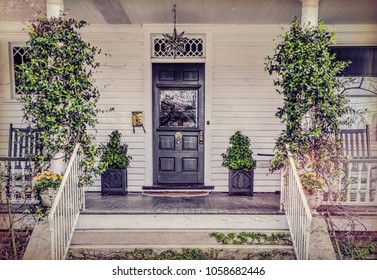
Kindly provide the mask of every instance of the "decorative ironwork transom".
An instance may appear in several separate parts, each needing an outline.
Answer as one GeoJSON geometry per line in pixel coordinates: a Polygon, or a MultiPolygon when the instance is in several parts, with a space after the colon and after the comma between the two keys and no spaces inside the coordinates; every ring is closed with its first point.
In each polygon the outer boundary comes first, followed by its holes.
{"type": "MultiPolygon", "coordinates": [[[[184,43],[184,52],[177,51],[176,58],[205,58],[205,43],[204,36],[193,36],[187,35],[187,39],[184,43]]],[[[152,35],[152,58],[174,58],[174,54],[172,50],[167,47],[166,39],[161,35],[152,35]]]]}

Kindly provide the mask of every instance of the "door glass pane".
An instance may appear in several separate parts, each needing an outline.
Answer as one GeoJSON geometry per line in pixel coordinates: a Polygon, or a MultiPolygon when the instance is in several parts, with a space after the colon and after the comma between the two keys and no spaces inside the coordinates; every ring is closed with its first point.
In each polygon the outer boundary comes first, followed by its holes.
{"type": "Polygon", "coordinates": [[[185,90],[176,89],[172,90],[160,90],[160,113],[159,117],[160,121],[160,127],[197,127],[197,98],[198,90],[185,90]]]}

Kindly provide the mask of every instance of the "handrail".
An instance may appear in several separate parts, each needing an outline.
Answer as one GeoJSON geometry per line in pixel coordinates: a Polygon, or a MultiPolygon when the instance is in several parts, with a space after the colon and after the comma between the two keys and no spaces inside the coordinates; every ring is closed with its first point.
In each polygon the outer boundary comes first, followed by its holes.
{"type": "Polygon", "coordinates": [[[285,173],[282,177],[282,181],[281,185],[282,191],[282,208],[286,214],[287,220],[292,238],[294,248],[296,253],[297,259],[302,260],[309,260],[309,245],[312,216],[307,200],[305,196],[295,163],[290,152],[288,150],[288,159],[289,163],[284,171],[285,173]]]}
{"type": "Polygon", "coordinates": [[[363,159],[352,159],[347,161],[347,163],[377,163],[377,158],[367,158],[363,159]]]}
{"type": "Polygon", "coordinates": [[[51,258],[57,260],[64,259],[68,251],[70,243],[79,215],[79,213],[84,204],[84,189],[79,183],[81,173],[80,164],[80,155],[79,153],[80,145],[76,144],[67,167],[63,178],[55,199],[51,208],[48,218],[51,235],[51,258]]]}

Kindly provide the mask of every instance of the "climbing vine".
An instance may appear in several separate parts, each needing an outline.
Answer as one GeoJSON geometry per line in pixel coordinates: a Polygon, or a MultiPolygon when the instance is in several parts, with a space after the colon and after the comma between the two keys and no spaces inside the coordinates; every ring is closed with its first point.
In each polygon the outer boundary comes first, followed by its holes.
{"type": "Polygon", "coordinates": [[[59,17],[47,18],[43,15],[31,22],[28,27],[28,33],[30,37],[25,46],[29,54],[28,61],[20,65],[16,70],[17,85],[21,93],[19,99],[21,103],[25,118],[31,126],[37,127],[40,131],[40,144],[43,148],[43,154],[38,157],[39,166],[47,163],[59,152],[63,152],[66,161],[72,152],[76,143],[80,143],[83,149],[83,164],[84,170],[90,173],[92,171],[96,153],[96,149],[93,143],[94,135],[89,133],[90,128],[94,129],[97,122],[97,115],[105,111],[97,108],[97,103],[100,97],[99,89],[94,85],[93,70],[99,67],[99,63],[95,61],[95,56],[101,53],[101,50],[84,41],[78,31],[88,24],[84,21],[77,21],[73,19],[65,19],[63,15],[59,17]]]}
{"type": "Polygon", "coordinates": [[[350,62],[335,61],[335,56],[329,50],[329,46],[334,43],[334,33],[328,32],[323,22],[319,21],[318,27],[307,25],[301,26],[295,18],[291,25],[290,30],[281,36],[281,40],[275,47],[273,56],[268,56],[265,69],[271,74],[279,75],[274,81],[274,85],[278,87],[277,91],[283,98],[283,107],[277,109],[276,115],[286,127],[277,138],[275,148],[276,153],[271,161],[270,171],[275,171],[284,167],[287,157],[287,147],[297,158],[301,162],[310,166],[317,176],[324,178],[334,176],[341,166],[342,158],[341,140],[339,136],[340,126],[349,122],[346,116],[351,110],[346,94],[339,90],[342,85],[337,76],[350,62]]]}

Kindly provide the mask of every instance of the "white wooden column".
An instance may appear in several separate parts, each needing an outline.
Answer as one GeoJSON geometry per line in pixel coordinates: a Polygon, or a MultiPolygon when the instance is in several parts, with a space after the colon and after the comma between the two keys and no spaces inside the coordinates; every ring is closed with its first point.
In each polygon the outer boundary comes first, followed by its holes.
{"type": "Polygon", "coordinates": [[[59,17],[62,11],[63,13],[64,9],[64,0],[46,0],[47,14],[47,16],[48,18],[53,17],[59,17]]]}
{"type": "Polygon", "coordinates": [[[301,24],[309,24],[309,23],[313,26],[318,26],[319,3],[320,0],[300,0],[302,3],[301,22],[301,24]]]}
{"type": "MultiPolygon", "coordinates": [[[[59,17],[64,10],[64,0],[46,0],[47,14],[47,18],[55,17],[59,17]]],[[[65,171],[66,165],[66,164],[63,159],[64,155],[63,151],[59,151],[58,153],[54,155],[53,159],[51,160],[51,164],[50,169],[54,172],[60,174],[61,174],[65,171]]]]}

